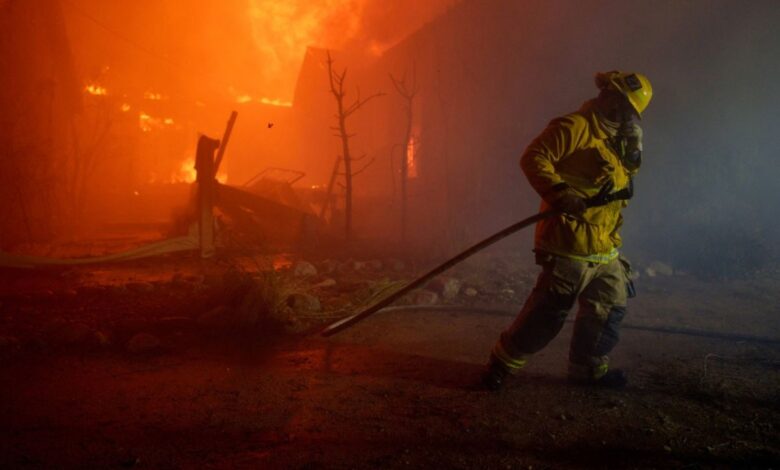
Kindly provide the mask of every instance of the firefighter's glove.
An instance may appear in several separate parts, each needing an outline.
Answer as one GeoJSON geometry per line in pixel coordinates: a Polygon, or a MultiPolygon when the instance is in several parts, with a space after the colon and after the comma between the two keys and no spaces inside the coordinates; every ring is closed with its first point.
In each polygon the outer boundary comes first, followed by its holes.
{"type": "Polygon", "coordinates": [[[563,213],[575,216],[582,214],[587,209],[586,201],[582,198],[569,192],[563,192],[552,204],[555,209],[563,213]]]}

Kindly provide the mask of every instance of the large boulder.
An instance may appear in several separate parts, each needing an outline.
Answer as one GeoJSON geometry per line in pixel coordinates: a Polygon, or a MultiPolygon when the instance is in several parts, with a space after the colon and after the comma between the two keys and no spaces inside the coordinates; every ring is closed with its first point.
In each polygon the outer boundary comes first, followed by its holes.
{"type": "Polygon", "coordinates": [[[312,295],[304,293],[293,293],[288,296],[286,301],[287,305],[297,313],[308,313],[321,311],[321,304],[319,299],[312,295]]]}
{"type": "Polygon", "coordinates": [[[223,328],[230,324],[234,316],[233,310],[229,307],[224,305],[220,305],[207,311],[198,317],[197,322],[200,325],[207,328],[223,328]]]}
{"type": "Polygon", "coordinates": [[[44,333],[45,341],[50,345],[59,347],[64,346],[74,346],[86,344],[92,336],[92,330],[87,324],[80,322],[69,322],[57,320],[44,327],[44,333]]]}
{"type": "Polygon", "coordinates": [[[453,299],[459,294],[462,284],[460,280],[452,277],[445,277],[441,276],[434,279],[428,284],[427,288],[432,291],[438,293],[443,299],[453,299]]]}
{"type": "Polygon", "coordinates": [[[439,299],[439,295],[435,292],[425,289],[417,290],[410,293],[406,297],[406,303],[413,305],[433,305],[437,304],[439,299]]]}
{"type": "Polygon", "coordinates": [[[298,261],[293,268],[293,274],[297,277],[312,277],[317,275],[317,271],[316,267],[312,264],[308,262],[304,261],[298,261]]]}
{"type": "Polygon", "coordinates": [[[146,354],[158,352],[161,346],[161,342],[159,338],[149,333],[138,333],[131,338],[126,345],[126,349],[131,353],[136,354],[146,354]]]}

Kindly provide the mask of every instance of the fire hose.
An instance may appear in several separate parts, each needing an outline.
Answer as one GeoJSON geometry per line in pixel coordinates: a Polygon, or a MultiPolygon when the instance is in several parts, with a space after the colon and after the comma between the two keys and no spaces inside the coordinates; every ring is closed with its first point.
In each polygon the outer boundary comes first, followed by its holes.
{"type": "MultiPolygon", "coordinates": [[[[337,321],[329,325],[320,333],[324,336],[331,336],[352,326],[381,310],[411,291],[424,285],[433,278],[485,248],[511,235],[540,221],[562,213],[556,209],[551,209],[536,214],[511,225],[474,245],[439,265],[420,277],[410,282],[402,288],[360,312],[337,321]]],[[[626,188],[613,192],[614,186],[611,181],[605,184],[596,195],[585,200],[585,205],[589,208],[603,206],[613,201],[630,199],[633,195],[633,185],[630,181],[626,188]]]]}

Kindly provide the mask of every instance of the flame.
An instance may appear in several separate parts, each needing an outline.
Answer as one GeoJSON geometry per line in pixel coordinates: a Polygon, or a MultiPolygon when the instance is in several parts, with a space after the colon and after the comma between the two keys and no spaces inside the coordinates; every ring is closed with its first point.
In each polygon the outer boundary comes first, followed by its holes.
{"type": "Polygon", "coordinates": [[[283,107],[292,107],[293,103],[292,102],[279,99],[274,99],[265,97],[259,98],[255,98],[249,94],[237,92],[233,87],[229,87],[228,91],[235,99],[236,103],[241,104],[253,103],[254,102],[261,103],[267,105],[283,107]]]}
{"type": "Polygon", "coordinates": [[[367,50],[369,54],[375,57],[380,57],[388,49],[392,46],[392,43],[381,43],[377,41],[373,40],[368,44],[367,50]]]}
{"type": "Polygon", "coordinates": [[[139,126],[143,132],[151,132],[154,127],[155,121],[150,115],[142,111],[139,114],[139,126]]]}
{"type": "MultiPolygon", "coordinates": [[[[166,126],[170,126],[175,124],[174,119],[169,117],[164,118],[160,118],[154,117],[143,111],[139,111],[139,126],[142,132],[150,132],[156,129],[162,129],[166,126]]],[[[129,104],[128,109],[129,111],[129,104]]]]}
{"type": "Polygon", "coordinates": [[[314,47],[363,53],[368,57],[377,57],[443,12],[459,0],[431,0],[406,2],[359,0],[247,0],[249,17],[257,55],[263,66],[258,82],[262,84],[263,95],[280,97],[282,101],[290,100],[307,47],[314,47]]]}
{"type": "Polygon", "coordinates": [[[153,92],[149,91],[145,91],[147,92],[144,92],[144,99],[154,101],[160,101],[164,99],[167,99],[167,96],[165,96],[160,93],[153,92]]]}
{"type": "Polygon", "coordinates": [[[411,136],[408,143],[407,148],[406,156],[407,164],[407,176],[410,178],[414,178],[418,177],[417,159],[417,155],[419,148],[419,144],[418,140],[415,136],[411,136]]]}
{"type": "Polygon", "coordinates": [[[96,96],[104,96],[108,94],[106,88],[96,84],[89,84],[85,86],[84,90],[89,94],[96,96]]]}
{"type": "Polygon", "coordinates": [[[131,107],[130,104],[126,103],[123,103],[120,108],[120,109],[122,112],[126,112],[130,111],[131,107]]]}
{"type": "Polygon", "coordinates": [[[196,181],[197,173],[194,166],[194,158],[190,157],[181,163],[177,174],[173,175],[170,182],[179,182],[192,183],[196,181]]]}
{"type": "Polygon", "coordinates": [[[293,102],[287,101],[283,101],[279,99],[271,99],[263,97],[259,101],[264,104],[269,105],[283,107],[292,107],[293,102]]]}
{"type": "MultiPolygon", "coordinates": [[[[273,95],[287,99],[292,96],[297,74],[303,60],[307,47],[314,46],[338,49],[359,33],[361,25],[361,15],[367,0],[314,0],[305,2],[292,0],[249,0],[249,11],[255,43],[264,65],[262,83],[273,84],[271,91],[273,95]]],[[[273,100],[269,100],[271,105],[277,105],[273,100]]],[[[288,101],[279,100],[282,104],[288,101]]]]}
{"type": "MultiPolygon", "coordinates": [[[[197,172],[195,169],[195,161],[194,157],[188,157],[180,163],[178,171],[171,175],[169,182],[172,183],[192,183],[196,181],[197,177],[197,172]]],[[[226,184],[228,180],[228,175],[223,171],[217,173],[216,178],[217,181],[222,184],[226,184]]]]}

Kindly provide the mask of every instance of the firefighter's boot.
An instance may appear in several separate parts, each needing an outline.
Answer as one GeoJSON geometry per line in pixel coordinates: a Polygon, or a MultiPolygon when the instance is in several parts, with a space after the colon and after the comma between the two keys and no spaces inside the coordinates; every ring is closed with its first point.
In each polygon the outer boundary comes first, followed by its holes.
{"type": "Polygon", "coordinates": [[[611,369],[597,378],[586,378],[571,376],[569,376],[569,382],[576,385],[590,386],[615,390],[622,390],[627,386],[628,382],[627,374],[622,369],[611,369]]]}
{"type": "Polygon", "coordinates": [[[600,387],[618,390],[625,388],[628,383],[628,378],[626,373],[620,369],[613,369],[608,371],[603,376],[593,382],[593,384],[600,387]]]}
{"type": "Polygon", "coordinates": [[[507,381],[509,376],[511,375],[508,369],[498,361],[493,358],[490,359],[481,377],[481,387],[490,391],[497,391],[501,389],[507,381]]]}

